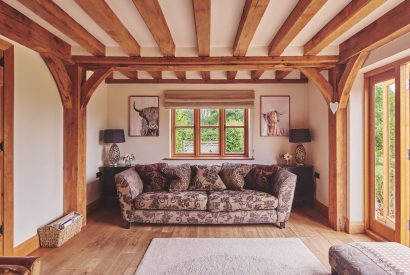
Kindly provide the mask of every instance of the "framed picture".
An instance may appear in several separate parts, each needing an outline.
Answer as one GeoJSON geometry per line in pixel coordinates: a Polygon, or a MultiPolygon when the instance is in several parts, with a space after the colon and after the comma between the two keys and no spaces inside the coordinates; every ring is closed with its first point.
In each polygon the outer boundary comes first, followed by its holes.
{"type": "Polygon", "coordinates": [[[129,136],[159,136],[159,96],[129,96],[129,136]]]}
{"type": "Polygon", "coordinates": [[[260,127],[261,131],[261,136],[289,136],[290,120],[290,96],[260,96],[260,117],[261,123],[260,127]]]}

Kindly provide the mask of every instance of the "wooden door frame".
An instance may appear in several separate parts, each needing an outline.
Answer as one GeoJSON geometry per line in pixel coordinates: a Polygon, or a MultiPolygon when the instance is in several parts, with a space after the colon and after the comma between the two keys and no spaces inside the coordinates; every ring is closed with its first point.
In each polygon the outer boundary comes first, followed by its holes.
{"type": "Polygon", "coordinates": [[[409,161],[405,159],[407,151],[402,148],[409,148],[409,118],[402,119],[404,113],[409,111],[410,104],[408,93],[402,92],[406,88],[402,79],[406,74],[405,68],[406,63],[410,61],[410,56],[402,59],[371,71],[364,75],[364,115],[365,119],[364,132],[364,166],[365,170],[364,195],[364,221],[366,234],[380,241],[386,241],[386,239],[370,229],[371,201],[370,197],[371,193],[372,167],[372,162],[370,154],[373,143],[371,139],[371,133],[370,129],[373,125],[371,117],[372,113],[371,109],[372,105],[370,101],[373,88],[372,86],[379,81],[383,81],[387,73],[394,74],[396,94],[396,111],[398,115],[396,117],[396,137],[400,137],[400,143],[396,143],[396,163],[397,167],[396,172],[396,194],[398,194],[395,204],[396,212],[396,220],[394,240],[410,246],[409,237],[409,230],[407,227],[407,221],[410,217],[409,208],[409,200],[401,200],[402,197],[408,196],[410,191],[409,174],[409,161]]]}
{"type": "Polygon", "coordinates": [[[4,231],[3,254],[8,256],[13,255],[14,251],[14,172],[14,46],[12,44],[0,39],[0,49],[4,51],[4,88],[3,86],[4,94],[3,116],[4,122],[4,154],[3,177],[4,194],[3,199],[3,225],[4,231]]]}

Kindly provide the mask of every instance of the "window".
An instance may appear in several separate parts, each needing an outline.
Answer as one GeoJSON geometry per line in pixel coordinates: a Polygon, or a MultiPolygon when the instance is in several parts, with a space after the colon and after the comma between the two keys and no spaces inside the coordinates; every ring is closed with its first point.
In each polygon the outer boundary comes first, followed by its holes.
{"type": "Polygon", "coordinates": [[[172,156],[175,157],[233,157],[248,157],[248,109],[227,109],[206,108],[202,109],[172,109],[172,156]]]}

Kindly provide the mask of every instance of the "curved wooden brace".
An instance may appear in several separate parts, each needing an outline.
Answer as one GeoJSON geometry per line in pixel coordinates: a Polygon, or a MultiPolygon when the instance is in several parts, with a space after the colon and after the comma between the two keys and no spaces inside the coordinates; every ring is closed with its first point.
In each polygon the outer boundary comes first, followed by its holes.
{"type": "Polygon", "coordinates": [[[297,68],[315,84],[322,94],[324,98],[328,104],[332,101],[333,88],[331,84],[326,80],[324,76],[320,74],[320,70],[315,68],[297,68]]]}
{"type": "Polygon", "coordinates": [[[71,96],[72,86],[72,82],[65,65],[62,60],[48,53],[42,53],[40,54],[50,71],[57,85],[64,109],[71,109],[73,105],[71,96]]]}
{"type": "Polygon", "coordinates": [[[94,72],[89,79],[88,79],[82,84],[81,89],[81,108],[85,109],[92,95],[101,82],[109,75],[113,72],[112,68],[105,68],[103,69],[99,69],[95,71],[94,72]]]}

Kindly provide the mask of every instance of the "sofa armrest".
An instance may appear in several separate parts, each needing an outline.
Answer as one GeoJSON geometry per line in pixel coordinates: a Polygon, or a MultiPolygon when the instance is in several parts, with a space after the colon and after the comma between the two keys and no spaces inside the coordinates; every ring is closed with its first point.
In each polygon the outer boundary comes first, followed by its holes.
{"type": "Polygon", "coordinates": [[[272,194],[277,197],[279,202],[277,208],[278,222],[285,222],[289,220],[290,215],[296,186],[297,176],[294,174],[280,167],[273,177],[273,187],[272,194]]]}
{"type": "Polygon", "coordinates": [[[133,167],[115,175],[115,178],[117,193],[121,209],[123,217],[125,221],[132,221],[133,212],[135,211],[134,199],[140,194],[142,193],[143,189],[143,183],[139,175],[134,167],[133,167]]]}
{"type": "Polygon", "coordinates": [[[39,257],[28,256],[26,257],[0,257],[0,266],[2,266],[7,269],[13,266],[21,266],[29,270],[29,274],[32,275],[39,275],[40,273],[40,268],[41,262],[39,257]]]}

